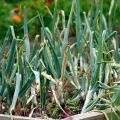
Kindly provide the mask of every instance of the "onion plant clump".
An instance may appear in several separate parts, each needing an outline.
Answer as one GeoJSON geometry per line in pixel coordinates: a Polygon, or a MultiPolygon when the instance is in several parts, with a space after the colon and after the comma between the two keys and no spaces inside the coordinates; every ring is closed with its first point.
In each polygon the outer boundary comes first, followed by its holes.
{"type": "Polygon", "coordinates": [[[38,13],[35,17],[30,20],[39,19],[41,26],[40,30],[41,34],[36,36],[32,48],[30,44],[27,25],[29,21],[27,22],[26,15],[26,7],[24,10],[24,37],[20,38],[15,35],[14,27],[10,26],[6,34],[5,40],[1,46],[0,57],[0,102],[1,108],[0,113],[9,114],[21,115],[25,116],[44,117],[61,118],[70,116],[75,114],[82,113],[90,111],[94,109],[98,110],[102,110],[108,108],[112,109],[116,119],[119,119],[119,116],[116,111],[120,112],[119,103],[120,89],[119,85],[120,63],[120,57],[118,49],[118,35],[117,31],[113,31],[113,25],[111,21],[113,18],[114,10],[116,6],[114,0],[112,0],[109,12],[108,20],[103,13],[102,2],[91,0],[91,8],[88,14],[84,12],[80,9],[81,0],[73,0],[68,20],[66,22],[64,10],[57,10],[57,0],[55,0],[55,5],[53,14],[47,6],[48,14],[50,14],[51,18],[52,29],[51,29],[44,25],[44,19],[42,15],[38,13]],[[71,44],[69,34],[71,30],[71,24],[75,31],[75,40],[71,44]],[[96,8],[92,7],[93,2],[95,4],[96,8]]]}

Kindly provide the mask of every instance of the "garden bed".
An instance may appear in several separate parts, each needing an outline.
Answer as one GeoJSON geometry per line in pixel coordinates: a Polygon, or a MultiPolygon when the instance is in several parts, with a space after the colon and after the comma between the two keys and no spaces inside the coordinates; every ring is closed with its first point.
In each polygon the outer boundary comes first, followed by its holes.
{"type": "MultiPolygon", "coordinates": [[[[79,114],[72,116],[62,119],[63,120],[106,120],[104,113],[108,114],[112,114],[112,111],[109,109],[106,110],[99,112],[100,111],[96,112],[98,111],[94,112],[89,112],[81,114],[79,114]]],[[[40,118],[33,118],[25,117],[17,116],[13,116],[11,117],[10,115],[6,115],[0,114],[0,120],[11,120],[12,117],[14,120],[40,120],[40,118]]],[[[52,120],[54,119],[48,118],[46,119],[48,120],[52,120]]]]}
{"type": "Polygon", "coordinates": [[[118,34],[116,31],[112,31],[112,20],[110,23],[110,20],[115,19],[111,17],[114,12],[111,12],[113,5],[110,8],[109,17],[109,22],[103,15],[102,4],[96,3],[96,15],[92,14],[92,8],[89,16],[85,11],[82,15],[84,19],[81,18],[79,0],[73,0],[70,13],[68,20],[67,25],[66,24],[65,14],[63,10],[57,12],[57,0],[55,3],[55,9],[54,14],[51,18],[53,22],[51,22],[53,29],[49,29],[49,27],[44,24],[44,17],[40,13],[36,14],[39,19],[41,27],[40,35],[36,35],[32,46],[29,40],[28,27],[26,8],[24,8],[24,37],[17,37],[16,31],[14,31],[14,27],[10,26],[8,30],[0,52],[0,104],[1,106],[0,113],[5,115],[1,115],[0,119],[4,120],[8,119],[29,120],[36,120],[42,118],[46,118],[46,116],[51,119],[74,120],[104,120],[106,116],[106,118],[111,117],[115,116],[114,120],[120,120],[119,114],[120,112],[120,104],[119,100],[120,94],[120,87],[119,83],[120,73],[120,56],[118,44],[118,34]],[[75,39],[71,37],[71,30],[73,26],[75,33],[75,39]],[[12,114],[12,116],[5,116],[7,114],[12,114]],[[93,110],[97,110],[97,112],[90,112],[93,110]],[[112,108],[112,110],[107,110],[105,109],[112,108]],[[22,117],[16,117],[16,115],[20,116],[22,117]],[[105,110],[107,111],[99,111],[101,110],[105,110]]]}

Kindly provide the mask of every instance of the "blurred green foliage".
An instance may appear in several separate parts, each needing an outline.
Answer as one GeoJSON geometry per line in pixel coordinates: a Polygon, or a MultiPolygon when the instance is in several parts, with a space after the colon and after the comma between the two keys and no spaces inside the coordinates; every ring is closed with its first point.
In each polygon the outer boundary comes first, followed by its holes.
{"type": "MultiPolygon", "coordinates": [[[[41,34],[37,31],[40,31],[40,26],[39,21],[36,17],[36,19],[32,19],[31,18],[35,17],[36,16],[38,12],[44,16],[45,25],[49,27],[51,27],[50,21],[52,20],[48,14],[48,12],[46,8],[45,8],[47,0],[12,0],[0,0],[0,41],[3,41],[4,37],[9,26],[9,25],[13,25],[17,34],[17,35],[22,36],[23,26],[23,18],[21,18],[21,22],[19,23],[15,23],[12,18],[13,14],[13,10],[16,8],[20,9],[21,14],[23,13],[23,9],[25,5],[26,7],[28,12],[27,13],[28,22],[31,19],[31,20],[31,21],[28,25],[29,29],[30,39],[34,39],[31,37],[36,35],[37,34],[41,34]]],[[[71,0],[58,0],[59,4],[58,9],[63,9],[65,12],[67,21],[68,17],[71,5],[71,0]]],[[[81,0],[81,7],[82,11],[84,11],[88,12],[89,9],[90,11],[91,6],[91,1],[94,1],[92,4],[94,6],[95,6],[95,3],[93,3],[98,0],[86,0],[83,1],[81,0]]],[[[111,2],[111,0],[103,0],[103,9],[105,16],[107,16],[109,11],[109,7],[111,2]]],[[[120,13],[120,0],[114,0],[119,3],[117,5],[117,9],[115,13],[116,19],[114,21],[115,24],[119,25],[119,23],[120,17],[119,19],[120,13]]],[[[52,4],[48,6],[50,9],[53,14],[54,6],[54,1],[52,4]]],[[[81,17],[83,14],[84,13],[81,13],[81,17]]],[[[94,10],[93,10],[94,12],[96,11],[94,10]]]]}

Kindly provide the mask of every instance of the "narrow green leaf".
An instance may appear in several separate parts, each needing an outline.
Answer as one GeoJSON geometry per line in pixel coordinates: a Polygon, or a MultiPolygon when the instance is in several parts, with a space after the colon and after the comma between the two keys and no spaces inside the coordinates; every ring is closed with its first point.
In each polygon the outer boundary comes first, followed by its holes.
{"type": "Polygon", "coordinates": [[[7,71],[9,76],[10,77],[14,63],[15,55],[17,42],[15,36],[14,30],[12,26],[11,27],[12,35],[13,39],[12,43],[9,54],[8,61],[7,71]]]}
{"type": "Polygon", "coordinates": [[[29,61],[30,55],[30,45],[29,41],[28,32],[27,21],[26,14],[27,16],[26,9],[24,6],[24,41],[25,53],[25,57],[27,61],[29,61]]]}
{"type": "Polygon", "coordinates": [[[66,30],[65,31],[64,38],[62,44],[62,46],[61,51],[62,49],[61,54],[61,63],[60,63],[61,65],[63,60],[64,54],[64,53],[66,49],[68,43],[68,39],[70,28],[70,24],[71,26],[73,12],[74,10],[75,0],[73,0],[71,9],[68,21],[66,30]]]}
{"type": "Polygon", "coordinates": [[[15,108],[18,97],[20,89],[21,75],[22,74],[16,73],[16,83],[15,90],[13,98],[12,103],[10,107],[10,111],[14,110],[15,108]]]}

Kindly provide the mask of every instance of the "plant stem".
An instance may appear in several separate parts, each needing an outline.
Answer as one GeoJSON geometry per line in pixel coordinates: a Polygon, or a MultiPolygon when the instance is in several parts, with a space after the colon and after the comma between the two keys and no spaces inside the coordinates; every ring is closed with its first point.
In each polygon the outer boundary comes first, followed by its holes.
{"type": "Polygon", "coordinates": [[[86,109],[91,100],[93,96],[93,92],[94,93],[92,89],[91,90],[91,86],[90,89],[88,91],[84,105],[82,109],[81,113],[85,113],[86,111],[86,109]]]}

